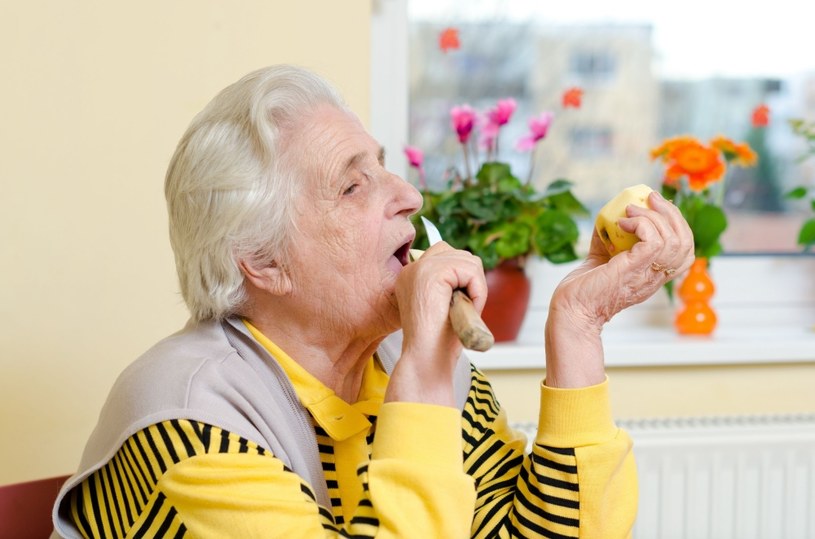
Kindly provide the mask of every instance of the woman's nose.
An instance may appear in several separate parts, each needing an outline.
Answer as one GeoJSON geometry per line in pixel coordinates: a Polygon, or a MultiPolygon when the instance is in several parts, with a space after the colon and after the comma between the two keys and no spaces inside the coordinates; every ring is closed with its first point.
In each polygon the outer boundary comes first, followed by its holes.
{"type": "Polygon", "coordinates": [[[392,202],[394,215],[403,214],[409,216],[414,214],[420,210],[423,204],[423,199],[422,195],[415,186],[395,174],[390,174],[391,180],[395,190],[392,202]]]}

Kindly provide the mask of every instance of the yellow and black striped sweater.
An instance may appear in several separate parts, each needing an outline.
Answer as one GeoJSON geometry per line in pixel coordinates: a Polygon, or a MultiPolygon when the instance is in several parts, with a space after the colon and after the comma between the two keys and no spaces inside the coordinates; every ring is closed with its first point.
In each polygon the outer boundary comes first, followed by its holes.
{"type": "MultiPolygon", "coordinates": [[[[368,462],[357,469],[364,490],[352,519],[344,520],[340,488],[336,479],[335,442],[318,424],[314,424],[332,507],[319,507],[309,485],[256,443],[211,425],[185,420],[170,420],[149,427],[130,437],[110,462],[73,490],[69,499],[72,518],[85,537],[328,537],[390,537],[375,511],[383,497],[399,505],[399,492],[370,492],[368,462]]],[[[523,456],[524,441],[511,431],[486,379],[473,368],[471,390],[461,418],[464,470],[475,482],[475,502],[469,536],[483,538],[516,537],[624,537],[629,531],[636,504],[636,488],[626,455],[630,443],[618,432],[603,444],[573,448],[534,444],[531,456],[523,456]],[[597,477],[604,478],[603,499],[598,499],[597,477]]],[[[461,506],[468,507],[466,489],[445,481],[444,474],[432,478],[427,505],[433,504],[440,520],[453,516],[461,506]]],[[[370,457],[376,434],[376,418],[371,415],[372,427],[365,437],[370,457]]],[[[413,515],[407,506],[399,513],[409,524],[413,515]]],[[[588,389],[595,396],[603,396],[604,386],[588,389]]],[[[387,522],[386,528],[400,525],[387,522]]],[[[434,424],[432,414],[425,419],[434,424]]]]}
{"type": "Polygon", "coordinates": [[[114,386],[86,449],[78,474],[65,485],[56,504],[58,530],[68,537],[440,537],[625,537],[630,533],[636,510],[636,475],[629,438],[611,421],[607,383],[572,391],[541,386],[539,431],[530,456],[524,454],[526,439],[511,430],[486,378],[474,368],[457,374],[460,408],[382,401],[388,378],[384,370],[398,354],[399,341],[380,347],[380,362],[372,358],[367,365],[358,403],[346,404],[255,329],[236,320],[192,326],[160,343],[126,370],[114,386]],[[266,430],[266,424],[284,425],[280,419],[292,413],[302,418],[302,429],[266,430]],[[275,391],[289,392],[284,384],[269,392],[281,375],[287,379],[300,402],[296,404],[275,391]],[[207,421],[207,410],[215,410],[224,421],[207,421]],[[304,462],[297,453],[314,454],[304,462]]]}

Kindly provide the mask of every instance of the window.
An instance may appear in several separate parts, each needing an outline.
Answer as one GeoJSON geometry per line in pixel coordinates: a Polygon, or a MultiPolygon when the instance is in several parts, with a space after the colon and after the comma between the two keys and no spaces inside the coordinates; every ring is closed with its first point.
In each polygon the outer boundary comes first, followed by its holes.
{"type": "Polygon", "coordinates": [[[613,78],[615,69],[615,59],[613,55],[603,51],[589,51],[575,50],[572,54],[570,64],[570,72],[578,79],[583,81],[587,84],[591,84],[597,81],[605,81],[613,78]]]}
{"type": "MultiPolygon", "coordinates": [[[[647,178],[654,185],[658,180],[648,158],[648,149],[660,137],[684,131],[704,136],[721,125],[743,130],[749,126],[743,109],[762,97],[772,110],[772,128],[765,131],[767,146],[781,151],[774,154],[781,185],[815,180],[815,160],[795,162],[804,145],[793,137],[785,122],[788,117],[815,118],[815,59],[809,58],[799,39],[808,32],[804,16],[774,20],[772,13],[756,10],[762,21],[754,24],[742,19],[749,14],[740,11],[738,22],[714,14],[722,10],[687,2],[671,12],[651,3],[618,2],[606,7],[603,3],[546,4],[546,15],[553,17],[552,32],[561,34],[554,44],[568,42],[562,34],[578,30],[577,15],[555,12],[570,7],[609,23],[606,29],[620,37],[613,48],[610,41],[589,49],[584,41],[570,52],[551,47],[546,61],[535,59],[536,49],[520,46],[511,38],[491,46],[513,57],[479,72],[508,75],[505,88],[490,80],[493,96],[473,96],[475,81],[446,82],[450,94],[422,95],[435,109],[410,104],[409,93],[427,76],[455,78],[453,68],[463,55],[445,54],[442,69],[429,64],[420,70],[409,67],[410,46],[433,50],[436,39],[411,41],[410,15],[432,13],[437,28],[455,24],[464,33],[485,9],[493,22],[509,21],[517,38],[533,35],[534,10],[542,11],[539,2],[484,0],[457,3],[465,12],[455,12],[448,0],[375,0],[372,30],[372,132],[388,149],[388,167],[404,177],[411,177],[402,150],[407,142],[436,152],[440,171],[450,164],[455,152],[445,146],[448,107],[469,100],[474,107],[510,95],[520,100],[559,77],[556,88],[540,94],[551,101],[521,104],[514,120],[553,105],[551,94],[566,84],[604,89],[607,104],[590,119],[558,118],[558,136],[564,137],[562,160],[582,163],[578,176],[584,199],[605,199],[621,187],[647,178]],[[707,14],[699,20],[718,22],[714,29],[664,29],[642,22],[650,12],[664,11],[676,20],[693,19],[694,8],[707,14]],[[667,67],[672,37],[684,45],[669,71],[667,67]],[[607,90],[617,79],[634,80],[631,91],[607,90]],[[568,147],[578,142],[587,155],[573,157],[568,147]],[[433,121],[439,124],[420,135],[415,125],[433,121]],[[576,60],[599,51],[608,54],[608,59],[576,60]],[[693,71],[706,63],[719,66],[719,70],[693,71]],[[531,82],[520,74],[526,68],[535,72],[531,82]],[[501,5],[500,16],[488,10],[492,4],[501,5]],[[693,116],[682,107],[702,106],[693,116]],[[604,73],[589,81],[587,72],[604,73]],[[621,17],[633,23],[622,30],[621,17]],[[648,74],[653,71],[662,75],[658,81],[648,74]],[[758,64],[763,72],[747,72],[758,64]],[[693,39],[712,34],[725,37],[693,39]]],[[[715,263],[714,277],[721,286],[713,302],[721,316],[717,339],[706,341],[678,339],[669,328],[672,309],[661,294],[615,318],[605,334],[611,341],[607,357],[609,364],[645,365],[660,364],[688,364],[793,361],[811,361],[815,282],[811,279],[815,255],[801,255],[793,238],[806,210],[783,202],[783,210],[738,210],[778,197],[748,196],[748,181],[729,192],[729,255],[715,263]],[[759,251],[751,255],[733,251],[759,251]]],[[[475,358],[487,368],[539,368],[543,351],[540,329],[552,288],[570,268],[532,261],[531,267],[539,285],[518,344],[494,349],[475,358]]],[[[547,160],[552,161],[558,143],[553,137],[546,140],[547,160]]],[[[798,12],[782,0],[772,6],[778,14],[798,12]]],[[[476,39],[492,40],[486,26],[478,26],[476,39]]],[[[480,74],[469,58],[470,78],[480,74]]]]}
{"type": "Polygon", "coordinates": [[[603,127],[598,128],[594,127],[574,127],[570,133],[570,141],[571,157],[578,160],[590,160],[594,158],[601,158],[609,156],[613,153],[613,140],[611,128],[603,127]]]}
{"type": "MultiPolygon", "coordinates": [[[[449,0],[378,0],[374,9],[395,11],[400,27],[383,33],[378,52],[390,73],[398,65],[408,66],[401,80],[409,89],[401,112],[388,107],[387,130],[391,130],[390,162],[402,159],[401,149],[407,142],[425,149],[427,176],[441,183],[449,166],[456,165],[457,147],[446,115],[453,104],[468,103],[477,109],[491,106],[498,98],[513,97],[520,103],[511,124],[502,133],[501,158],[520,171],[529,168],[528,156],[512,152],[512,143],[525,129],[525,118],[544,110],[556,110],[562,89],[576,84],[586,91],[582,110],[557,115],[550,135],[540,148],[534,170],[539,185],[558,176],[573,180],[578,196],[594,210],[625,186],[635,183],[658,185],[661,168],[649,159],[649,150],[665,137],[689,133],[705,141],[718,134],[749,142],[759,155],[761,165],[750,169],[730,169],[725,204],[731,224],[723,239],[727,253],[796,252],[795,235],[809,208],[782,196],[791,186],[815,182],[815,162],[797,162],[804,146],[791,132],[786,120],[797,117],[815,118],[815,63],[800,40],[808,31],[804,17],[793,16],[798,10],[787,0],[772,5],[772,10],[739,11],[737,20],[723,1],[682,3],[681,9],[667,10],[655,4],[631,0],[611,4],[587,0],[556,4],[517,0],[483,0],[459,3],[449,0]],[[438,33],[449,26],[457,27],[463,47],[445,54],[438,49],[438,33]],[[752,129],[751,112],[759,103],[770,106],[771,124],[763,129],[752,129]]],[[[385,94],[391,100],[399,90],[385,94]]]]}

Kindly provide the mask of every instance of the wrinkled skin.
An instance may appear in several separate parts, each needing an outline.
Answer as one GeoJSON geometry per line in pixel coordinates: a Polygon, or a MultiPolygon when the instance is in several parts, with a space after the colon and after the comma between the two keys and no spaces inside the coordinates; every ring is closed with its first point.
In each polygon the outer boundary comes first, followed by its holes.
{"type": "Polygon", "coordinates": [[[547,368],[546,384],[556,387],[581,387],[602,382],[604,378],[602,345],[600,338],[601,327],[623,309],[642,302],[659,290],[671,277],[664,272],[653,270],[652,263],[676,270],[674,277],[686,271],[694,260],[694,244],[691,230],[677,208],[655,191],[649,197],[650,209],[632,205],[627,206],[627,217],[618,221],[622,229],[635,234],[640,240],[632,249],[611,258],[595,230],[587,258],[578,268],[565,277],[553,293],[546,330],[547,368]]]}

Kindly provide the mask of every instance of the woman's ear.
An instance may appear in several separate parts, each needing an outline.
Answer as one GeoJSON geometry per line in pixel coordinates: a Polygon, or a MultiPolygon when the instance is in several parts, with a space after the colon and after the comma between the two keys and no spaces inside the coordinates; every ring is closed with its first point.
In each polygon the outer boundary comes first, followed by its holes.
{"type": "Polygon", "coordinates": [[[261,266],[257,262],[248,260],[240,260],[239,263],[240,268],[245,277],[246,281],[253,287],[273,295],[281,296],[290,293],[292,286],[291,281],[285,267],[273,260],[270,264],[261,266]]]}

